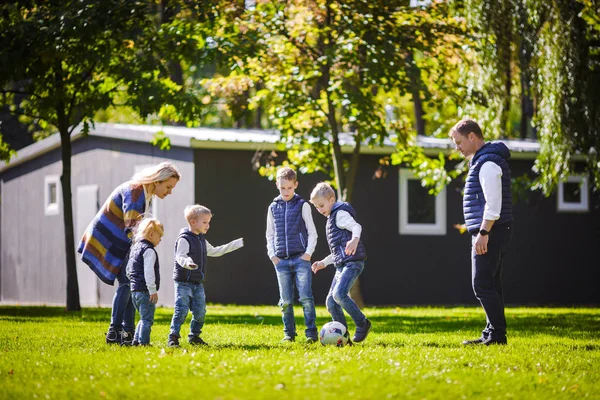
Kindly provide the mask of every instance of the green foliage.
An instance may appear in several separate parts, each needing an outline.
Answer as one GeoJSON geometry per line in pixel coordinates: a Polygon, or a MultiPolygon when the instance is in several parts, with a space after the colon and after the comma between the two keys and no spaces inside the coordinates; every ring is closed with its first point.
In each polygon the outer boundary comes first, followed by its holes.
{"type": "Polygon", "coordinates": [[[271,124],[281,134],[281,142],[288,150],[288,160],[307,172],[321,171],[334,178],[341,197],[350,199],[358,162],[360,146],[381,146],[388,137],[395,117],[386,116],[385,106],[393,103],[392,95],[403,97],[411,88],[407,70],[414,61],[427,70],[435,70],[441,66],[430,61],[443,53],[453,52],[457,49],[456,37],[461,31],[461,26],[446,16],[447,11],[442,3],[426,11],[409,8],[405,1],[317,1],[306,2],[258,2],[254,9],[246,10],[230,7],[222,11],[220,22],[224,36],[219,44],[219,51],[230,60],[231,70],[227,75],[215,77],[204,82],[214,96],[225,98],[230,105],[235,97],[241,100],[250,109],[255,109],[261,105],[265,107],[271,124]],[[342,156],[343,147],[356,155],[349,157],[342,156]],[[425,56],[416,61],[411,55],[418,51],[425,56]]]}
{"type": "MultiPolygon", "coordinates": [[[[300,336],[296,343],[281,343],[282,332],[281,315],[275,306],[225,306],[209,304],[203,337],[211,346],[207,348],[192,347],[183,339],[181,349],[165,348],[173,309],[157,308],[151,339],[153,347],[124,348],[104,344],[104,333],[111,314],[109,309],[88,308],[76,314],[65,314],[62,309],[46,307],[0,307],[0,385],[3,399],[47,398],[139,398],[142,393],[158,398],[247,399],[337,399],[344,396],[360,399],[484,399],[488,398],[551,399],[596,398],[600,390],[600,339],[597,328],[600,310],[592,308],[507,308],[506,314],[510,330],[509,344],[505,346],[463,348],[460,341],[477,337],[486,319],[480,308],[367,308],[365,312],[373,322],[373,331],[364,343],[341,348],[302,344],[300,336]]],[[[324,307],[317,307],[317,322],[319,326],[330,320],[324,307]]]]}
{"type": "Polygon", "coordinates": [[[154,134],[151,144],[155,146],[160,148],[160,150],[168,150],[172,147],[171,146],[170,138],[165,135],[164,131],[159,131],[154,134]]]}

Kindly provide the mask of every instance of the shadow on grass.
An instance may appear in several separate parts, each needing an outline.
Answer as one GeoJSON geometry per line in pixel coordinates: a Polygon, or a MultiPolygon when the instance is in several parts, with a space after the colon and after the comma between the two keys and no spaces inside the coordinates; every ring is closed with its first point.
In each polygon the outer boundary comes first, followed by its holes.
{"type": "MultiPolygon", "coordinates": [[[[577,312],[555,313],[549,308],[539,312],[523,314],[507,312],[507,320],[510,332],[519,332],[522,336],[542,334],[563,337],[583,336],[600,338],[600,315],[595,309],[577,309],[577,312]]],[[[394,333],[419,334],[465,331],[478,333],[485,323],[483,314],[468,310],[463,314],[458,315],[449,311],[448,316],[416,316],[404,315],[376,316],[370,317],[375,333],[394,333]]],[[[44,323],[51,319],[59,319],[75,322],[104,322],[108,325],[110,318],[110,308],[85,308],[81,311],[69,313],[58,307],[30,307],[0,306],[0,320],[15,322],[44,323]]],[[[247,314],[235,314],[231,315],[211,314],[209,309],[206,320],[207,324],[228,324],[254,326],[260,325],[273,326],[282,326],[281,317],[272,315],[258,316],[247,314]]],[[[158,308],[155,317],[155,325],[169,325],[172,316],[170,308],[158,308]]],[[[321,326],[330,319],[318,316],[316,325],[321,326]]],[[[302,330],[303,320],[300,312],[296,319],[297,326],[302,330]]],[[[430,346],[440,346],[436,342],[430,346]]],[[[236,343],[231,347],[240,347],[236,343]]],[[[478,310],[474,306],[473,311],[478,310]]]]}

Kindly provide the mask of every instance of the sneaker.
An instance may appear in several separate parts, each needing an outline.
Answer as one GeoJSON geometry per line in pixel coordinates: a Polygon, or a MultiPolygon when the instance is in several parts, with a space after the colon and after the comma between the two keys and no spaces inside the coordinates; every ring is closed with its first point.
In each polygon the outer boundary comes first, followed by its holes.
{"type": "Polygon", "coordinates": [[[317,342],[318,340],[318,338],[311,337],[307,337],[305,343],[308,344],[312,344],[317,342]]]}
{"type": "Polygon", "coordinates": [[[112,329],[109,329],[106,335],[106,343],[109,344],[116,344],[120,343],[121,332],[115,330],[111,328],[112,329]]]}
{"type": "Polygon", "coordinates": [[[133,342],[134,333],[132,332],[122,331],[121,334],[121,343],[120,341],[121,346],[132,346],[133,342]]]}
{"type": "Polygon", "coordinates": [[[134,339],[132,343],[132,346],[139,346],[141,345],[140,342],[134,339]]]}
{"type": "Polygon", "coordinates": [[[286,334],[282,340],[282,342],[294,342],[296,337],[292,336],[286,334]]]}
{"type": "Polygon", "coordinates": [[[357,343],[360,342],[364,341],[371,330],[372,326],[371,322],[367,319],[366,318],[364,325],[360,327],[357,326],[356,331],[354,335],[352,340],[357,343]]]}
{"type": "Polygon", "coordinates": [[[169,336],[168,341],[168,347],[171,347],[176,348],[180,347],[179,340],[179,338],[175,336],[169,336]]]}
{"type": "Polygon", "coordinates": [[[483,344],[487,346],[494,345],[506,345],[507,343],[507,339],[505,338],[503,339],[488,339],[483,342],[483,344]]]}
{"type": "Polygon", "coordinates": [[[480,337],[480,338],[472,340],[465,340],[461,343],[466,346],[473,345],[477,345],[482,344],[484,343],[486,339],[482,337],[480,337]]]}
{"type": "Polygon", "coordinates": [[[198,336],[193,336],[189,338],[188,339],[189,344],[194,345],[209,345],[203,339],[198,336]]]}

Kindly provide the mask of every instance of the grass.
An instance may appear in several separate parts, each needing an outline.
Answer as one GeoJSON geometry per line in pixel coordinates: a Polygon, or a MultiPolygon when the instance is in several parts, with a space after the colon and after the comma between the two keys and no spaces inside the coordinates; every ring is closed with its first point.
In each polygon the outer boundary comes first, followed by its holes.
{"type": "MultiPolygon", "coordinates": [[[[506,346],[477,346],[465,348],[460,343],[464,338],[477,338],[486,318],[480,308],[369,308],[365,310],[375,329],[363,344],[341,348],[306,345],[301,341],[294,343],[281,343],[282,326],[278,309],[274,307],[209,305],[203,337],[211,346],[207,348],[195,348],[182,341],[181,349],[165,348],[172,309],[158,308],[151,338],[153,348],[124,348],[106,345],[103,340],[111,311],[107,309],[84,309],[81,313],[65,314],[60,308],[40,307],[0,307],[0,399],[114,398],[277,399],[496,399],[503,398],[526,399],[600,398],[600,308],[511,308],[507,310],[510,343],[506,346]]],[[[318,308],[318,325],[329,321],[325,308],[318,308]]]]}

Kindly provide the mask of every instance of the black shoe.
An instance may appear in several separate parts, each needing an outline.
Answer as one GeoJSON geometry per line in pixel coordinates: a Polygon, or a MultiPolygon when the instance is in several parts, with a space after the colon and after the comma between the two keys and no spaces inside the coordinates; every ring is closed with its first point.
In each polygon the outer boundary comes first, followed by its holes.
{"type": "Polygon", "coordinates": [[[132,346],[136,347],[134,346],[140,346],[140,342],[136,340],[133,340],[132,345],[132,346]]]}
{"type": "Polygon", "coordinates": [[[507,340],[505,339],[499,339],[501,340],[493,339],[488,339],[483,342],[483,344],[487,346],[494,345],[505,345],[507,344],[507,340]]]}
{"type": "Polygon", "coordinates": [[[168,347],[176,348],[180,347],[179,340],[179,338],[175,336],[169,336],[168,341],[168,347]]]}
{"type": "Polygon", "coordinates": [[[356,331],[354,335],[352,340],[357,343],[360,342],[364,341],[371,330],[372,326],[371,322],[367,319],[366,318],[364,325],[360,327],[357,326],[356,331]]]}
{"type": "Polygon", "coordinates": [[[484,343],[486,339],[482,337],[480,337],[480,338],[472,340],[465,340],[461,343],[464,345],[477,345],[482,344],[484,343]]]}
{"type": "Polygon", "coordinates": [[[318,340],[318,338],[314,337],[307,337],[305,343],[308,344],[313,344],[317,342],[318,340]]]}
{"type": "Polygon", "coordinates": [[[121,343],[120,341],[121,346],[132,346],[133,342],[134,332],[132,332],[122,331],[121,334],[121,343]]]}
{"type": "Polygon", "coordinates": [[[193,336],[188,339],[189,344],[194,345],[209,345],[203,339],[198,336],[193,336]]]}
{"type": "Polygon", "coordinates": [[[111,328],[112,329],[109,329],[106,335],[106,343],[109,344],[119,344],[120,342],[121,335],[121,331],[117,331],[111,328]]]}

